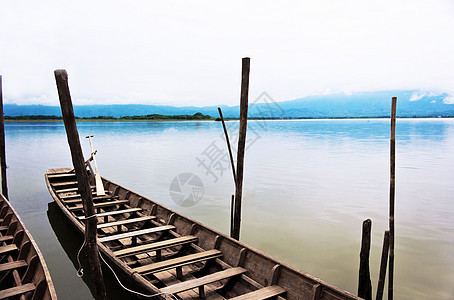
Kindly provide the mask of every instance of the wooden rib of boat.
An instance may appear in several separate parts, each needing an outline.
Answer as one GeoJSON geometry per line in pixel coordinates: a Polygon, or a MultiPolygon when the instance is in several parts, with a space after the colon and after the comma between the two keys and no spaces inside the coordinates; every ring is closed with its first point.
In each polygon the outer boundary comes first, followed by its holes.
{"type": "MultiPolygon", "coordinates": [[[[182,299],[310,299],[361,299],[354,295],[324,282],[317,278],[293,268],[255,249],[186,217],[104,178],[102,179],[107,196],[96,196],[95,185],[92,189],[98,222],[98,245],[103,256],[122,279],[131,288],[150,293],[168,293],[182,299]]],[[[81,198],[78,192],[75,174],[67,169],[49,169],[45,176],[47,185],[51,195],[65,215],[80,231],[84,233],[84,217],[81,198]]],[[[90,176],[94,185],[94,176],[90,176]]]]}
{"type": "Polygon", "coordinates": [[[1,193],[0,196],[0,299],[57,299],[54,287],[48,270],[43,257],[32,237],[9,202],[1,193]]]}

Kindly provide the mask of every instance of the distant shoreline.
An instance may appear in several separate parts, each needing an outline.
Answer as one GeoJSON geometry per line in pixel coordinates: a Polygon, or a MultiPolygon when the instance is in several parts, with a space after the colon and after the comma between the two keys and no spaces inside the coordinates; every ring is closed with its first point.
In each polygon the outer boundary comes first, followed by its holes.
{"type": "MultiPolygon", "coordinates": [[[[76,118],[76,122],[166,122],[173,121],[171,122],[200,121],[222,121],[218,118],[191,119],[180,119],[176,118],[156,119],[148,119],[144,118],[140,119],[133,119],[98,117],[93,118],[76,118]]],[[[310,117],[292,118],[247,118],[251,121],[268,120],[268,121],[277,120],[289,121],[294,120],[343,120],[366,119],[389,119],[389,116],[370,116],[366,117],[330,117],[314,118],[310,117]]],[[[8,123],[13,122],[25,123],[26,122],[63,122],[63,118],[59,117],[46,119],[36,118],[27,118],[31,116],[21,116],[13,117],[5,116],[4,121],[8,123]]],[[[401,116],[397,119],[441,119],[454,118],[453,116],[401,116]]],[[[232,121],[239,120],[239,118],[225,118],[224,121],[232,121]]]]}

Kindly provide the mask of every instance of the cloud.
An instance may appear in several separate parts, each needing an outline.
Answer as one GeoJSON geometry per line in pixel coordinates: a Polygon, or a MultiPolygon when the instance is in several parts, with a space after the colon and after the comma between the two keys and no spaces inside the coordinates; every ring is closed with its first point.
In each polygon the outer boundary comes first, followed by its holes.
{"type": "Polygon", "coordinates": [[[454,96],[452,95],[450,95],[446,97],[443,101],[443,103],[448,104],[454,104],[454,96]]]}
{"type": "Polygon", "coordinates": [[[0,12],[0,72],[3,76],[4,98],[6,103],[43,101],[58,104],[53,69],[67,68],[73,100],[85,103],[137,103],[183,105],[237,105],[239,100],[241,57],[251,56],[250,98],[255,98],[265,90],[277,101],[330,92],[336,93],[401,89],[444,92],[454,95],[454,59],[451,52],[454,47],[454,2],[448,0],[428,1],[410,0],[370,2],[356,0],[336,1],[332,0],[312,1],[230,1],[222,4],[210,1],[164,1],[138,0],[131,3],[114,0],[59,2],[48,0],[29,2],[4,0],[0,12]]]}
{"type": "Polygon", "coordinates": [[[425,96],[426,96],[426,93],[422,93],[417,91],[418,92],[414,92],[411,96],[409,100],[410,101],[417,101],[421,99],[425,96]]]}

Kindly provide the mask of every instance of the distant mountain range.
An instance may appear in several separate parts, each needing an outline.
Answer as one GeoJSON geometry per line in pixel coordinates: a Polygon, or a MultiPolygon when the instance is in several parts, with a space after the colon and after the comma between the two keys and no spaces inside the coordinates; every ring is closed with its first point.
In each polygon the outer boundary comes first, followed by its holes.
{"type": "MultiPolygon", "coordinates": [[[[379,92],[365,92],[348,95],[342,94],[315,96],[306,97],[289,101],[275,102],[265,93],[260,98],[260,103],[249,102],[249,118],[331,118],[384,117],[390,115],[391,99],[394,96],[398,97],[397,115],[401,117],[431,117],[435,116],[454,117],[454,104],[448,104],[444,102],[448,94],[435,95],[427,94],[416,91],[383,91],[379,92]]],[[[157,114],[166,115],[192,115],[198,112],[218,118],[217,106],[196,107],[192,106],[179,107],[169,106],[129,104],[125,105],[115,104],[113,105],[83,105],[74,107],[75,115],[81,117],[111,116],[115,117],[157,114]]],[[[4,104],[4,114],[8,116],[35,115],[52,115],[61,116],[60,106],[26,105],[4,104]]],[[[239,118],[239,106],[221,106],[225,118],[239,118]]]]}

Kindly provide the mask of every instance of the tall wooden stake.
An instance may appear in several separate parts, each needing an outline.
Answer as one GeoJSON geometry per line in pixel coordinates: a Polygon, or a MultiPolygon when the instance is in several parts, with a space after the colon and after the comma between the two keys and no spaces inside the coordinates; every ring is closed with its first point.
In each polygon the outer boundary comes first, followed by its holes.
{"type": "Polygon", "coordinates": [[[372,223],[370,219],[368,219],[363,222],[362,231],[362,242],[360,254],[360,266],[359,270],[358,291],[358,296],[363,298],[366,300],[372,300],[372,288],[370,276],[369,262],[370,252],[371,228],[372,223]]]}
{"type": "Polygon", "coordinates": [[[85,217],[86,217],[85,226],[85,237],[91,276],[91,280],[95,289],[96,299],[107,299],[99,257],[98,247],[96,242],[97,218],[93,217],[95,213],[92,196],[92,192],[89,185],[89,180],[81,147],[75,120],[68,82],[68,78],[66,70],[55,70],[55,76],[63,118],[67,135],[67,139],[69,144],[73,163],[78,183],[78,189],[82,199],[85,217]]]}
{"type": "Polygon", "coordinates": [[[393,300],[393,281],[394,253],[395,233],[394,222],[394,215],[395,193],[395,143],[396,121],[396,113],[397,97],[392,97],[391,123],[390,153],[390,191],[389,218],[390,246],[389,251],[389,269],[388,296],[388,300],[393,300]]]}
{"type": "Polygon", "coordinates": [[[241,91],[240,114],[240,121],[239,136],[237,154],[237,171],[236,179],[237,181],[235,193],[235,215],[234,220],[233,233],[232,237],[238,240],[240,235],[241,211],[242,194],[243,176],[243,169],[246,138],[247,124],[248,102],[249,77],[250,65],[250,58],[242,58],[242,74],[241,91]]]}
{"type": "Polygon", "coordinates": [[[389,245],[389,231],[385,231],[383,244],[381,260],[379,275],[379,279],[378,283],[377,288],[376,300],[382,300],[383,296],[384,287],[386,272],[387,265],[388,261],[389,245]]]}
{"type": "Polygon", "coordinates": [[[0,149],[1,177],[2,193],[6,199],[8,199],[7,178],[6,167],[7,169],[6,160],[5,140],[4,119],[3,106],[2,83],[2,77],[0,74],[0,149]]]}

